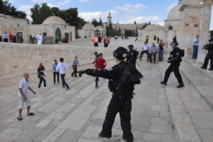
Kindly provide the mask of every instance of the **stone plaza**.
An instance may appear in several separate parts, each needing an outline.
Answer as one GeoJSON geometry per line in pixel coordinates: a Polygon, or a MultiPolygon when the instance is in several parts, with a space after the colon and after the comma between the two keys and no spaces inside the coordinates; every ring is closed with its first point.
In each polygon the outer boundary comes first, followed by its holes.
{"type": "MultiPolygon", "coordinates": [[[[124,40],[120,39],[116,40],[112,39],[108,48],[104,48],[102,43],[97,47],[93,47],[91,40],[76,40],[68,44],[49,45],[49,46],[44,45],[40,46],[36,45],[24,44],[0,43],[1,55],[1,64],[5,69],[1,71],[0,98],[0,142],[123,142],[119,116],[118,114],[114,123],[112,133],[112,138],[108,139],[99,138],[98,135],[101,130],[108,104],[111,97],[111,93],[108,89],[108,80],[100,78],[99,88],[95,89],[95,78],[84,74],[82,77],[70,77],[72,60],[78,54],[80,65],[78,70],[88,68],[94,68],[93,62],[94,58],[94,51],[102,52],[107,62],[107,68],[116,64],[116,60],[113,58],[112,53],[117,47],[122,46],[126,48],[129,44],[133,44],[138,51],[141,51],[142,41],[134,42],[133,37],[128,40],[124,40]],[[32,102],[31,111],[35,113],[35,116],[26,116],[26,107],[24,107],[23,114],[23,120],[19,122],[16,118],[18,114],[18,99],[17,95],[19,82],[23,77],[23,72],[30,72],[31,86],[36,92],[36,96],[29,92],[32,102]],[[52,79],[52,63],[55,58],[59,59],[62,55],[69,67],[69,71],[67,72],[66,79],[71,89],[67,91],[59,84],[54,85],[52,79]],[[45,72],[47,81],[48,88],[44,88],[37,90],[38,79],[36,73],[36,69],[41,61],[46,68],[45,72]],[[5,62],[10,65],[4,65],[5,62]]],[[[164,86],[160,84],[164,75],[166,68],[170,65],[166,62],[169,52],[173,49],[169,47],[165,50],[164,61],[153,64],[146,61],[146,56],[143,57],[142,61],[137,61],[137,68],[144,76],[141,80],[141,84],[135,86],[135,95],[132,101],[133,106],[131,115],[132,130],[135,138],[134,142],[213,142],[213,111],[212,113],[213,99],[212,95],[213,89],[213,72],[200,69],[201,64],[199,64],[185,55],[180,67],[181,74],[186,87],[179,89],[175,87],[178,85],[176,78],[171,74],[168,85],[164,86]]]]}

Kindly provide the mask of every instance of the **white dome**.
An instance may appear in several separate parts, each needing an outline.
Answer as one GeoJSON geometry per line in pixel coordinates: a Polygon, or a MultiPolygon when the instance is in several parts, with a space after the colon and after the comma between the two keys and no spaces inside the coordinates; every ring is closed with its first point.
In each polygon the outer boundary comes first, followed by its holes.
{"type": "Polygon", "coordinates": [[[96,29],[104,29],[103,26],[97,26],[96,29]]]}
{"type": "Polygon", "coordinates": [[[86,23],[83,27],[82,29],[95,29],[94,25],[90,23],[86,23]]]}
{"type": "Polygon", "coordinates": [[[43,21],[42,25],[43,24],[57,24],[62,25],[60,24],[64,25],[67,23],[61,18],[57,16],[51,16],[47,18],[43,21]]]}
{"type": "Polygon", "coordinates": [[[181,13],[182,12],[178,9],[180,9],[182,5],[181,4],[177,4],[179,5],[174,6],[170,11],[168,15],[168,19],[166,20],[175,20],[180,19],[181,13]]]}

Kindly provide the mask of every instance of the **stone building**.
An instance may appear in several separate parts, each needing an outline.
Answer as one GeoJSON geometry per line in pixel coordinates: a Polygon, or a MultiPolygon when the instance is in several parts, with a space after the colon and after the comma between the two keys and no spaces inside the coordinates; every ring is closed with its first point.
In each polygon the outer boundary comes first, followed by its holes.
{"type": "Polygon", "coordinates": [[[141,27],[143,27],[145,23],[139,24],[136,23],[136,21],[132,24],[121,24],[117,22],[118,23],[112,23],[112,17],[110,11],[107,18],[108,19],[107,22],[103,23],[103,27],[107,28],[106,27],[110,25],[108,24],[112,24],[112,27],[113,29],[122,30],[120,31],[124,30],[128,30],[137,31],[141,29],[143,28],[141,27]]]}
{"type": "Polygon", "coordinates": [[[146,41],[147,36],[149,40],[147,41],[150,43],[157,43],[157,40],[160,39],[164,38],[164,27],[158,25],[152,24],[150,25],[148,25],[145,29],[141,30],[138,31],[138,36],[139,36],[138,40],[146,41]]]}
{"type": "Polygon", "coordinates": [[[6,15],[0,14],[0,35],[1,35],[5,32],[15,34],[13,35],[17,35],[17,42],[20,35],[22,35],[25,44],[26,43],[30,43],[30,37],[34,37],[35,36],[40,32],[41,32],[45,40],[45,37],[52,37],[54,43],[57,39],[57,41],[61,41],[62,39],[66,38],[70,41],[74,40],[76,36],[75,33],[75,27],[73,26],[68,25],[64,20],[59,17],[55,16],[51,16],[44,20],[42,24],[28,24],[28,23],[26,19],[17,18],[6,15]]]}
{"type": "Polygon", "coordinates": [[[78,29],[78,36],[81,38],[91,38],[95,36],[93,35],[97,35],[101,37],[105,37],[106,35],[106,29],[104,27],[100,26],[95,27],[94,25],[90,23],[86,23],[82,28],[83,29],[78,29]]]}
{"type": "MultiPolygon", "coordinates": [[[[171,9],[168,15],[168,17],[165,21],[164,30],[164,35],[163,33],[162,38],[166,43],[170,43],[175,35],[177,36],[177,41],[179,42],[179,46],[182,48],[186,49],[192,47],[194,38],[198,33],[200,36],[200,47],[201,47],[208,42],[209,38],[210,21],[212,4],[213,2],[212,0],[179,0],[179,3],[171,9]]],[[[144,36],[148,36],[152,38],[156,35],[161,35],[162,33],[162,29],[158,30],[155,31],[155,35],[152,35],[154,34],[149,32],[145,29],[138,32],[140,33],[138,38],[141,40],[145,40],[144,36]]],[[[197,61],[199,62],[203,62],[203,59],[206,53],[201,49],[203,48],[199,48],[198,58],[197,61]]]]}

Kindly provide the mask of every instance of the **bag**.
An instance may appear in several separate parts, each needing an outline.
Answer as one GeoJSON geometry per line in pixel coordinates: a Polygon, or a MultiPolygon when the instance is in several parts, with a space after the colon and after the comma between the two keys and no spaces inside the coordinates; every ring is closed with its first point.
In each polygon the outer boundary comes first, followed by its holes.
{"type": "Polygon", "coordinates": [[[180,56],[183,57],[184,57],[185,53],[185,50],[184,49],[180,49],[180,56]]]}

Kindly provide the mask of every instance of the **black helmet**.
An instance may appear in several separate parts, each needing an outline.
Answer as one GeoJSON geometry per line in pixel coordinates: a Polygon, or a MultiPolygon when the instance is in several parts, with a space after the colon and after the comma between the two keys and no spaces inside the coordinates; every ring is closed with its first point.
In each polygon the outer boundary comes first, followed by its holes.
{"type": "Polygon", "coordinates": [[[124,47],[118,47],[113,53],[114,57],[119,60],[122,59],[127,58],[128,54],[127,48],[126,50],[124,47]]]}
{"type": "Polygon", "coordinates": [[[134,47],[131,43],[128,47],[128,48],[133,49],[134,47]]]}

